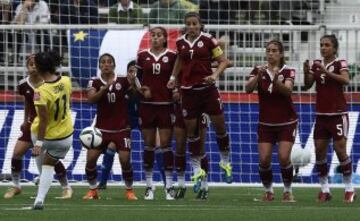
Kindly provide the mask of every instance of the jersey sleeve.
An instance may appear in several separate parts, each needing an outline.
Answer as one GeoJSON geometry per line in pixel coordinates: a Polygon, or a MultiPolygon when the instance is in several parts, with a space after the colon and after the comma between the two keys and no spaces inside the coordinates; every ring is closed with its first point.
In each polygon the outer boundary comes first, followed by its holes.
{"type": "Polygon", "coordinates": [[[256,67],[254,67],[251,72],[250,71],[249,77],[254,77],[258,75],[258,68],[256,67]]]}
{"type": "Polygon", "coordinates": [[[137,54],[136,65],[137,68],[139,69],[143,69],[143,64],[142,53],[141,52],[137,54]]]}
{"type": "Polygon", "coordinates": [[[295,70],[293,69],[289,69],[286,73],[284,77],[285,77],[285,80],[291,80],[293,83],[295,80],[295,70]]]}
{"type": "Polygon", "coordinates": [[[87,89],[88,91],[92,89],[95,89],[97,91],[100,89],[97,87],[96,80],[95,78],[91,78],[88,82],[87,89]]]}
{"type": "Polygon", "coordinates": [[[344,70],[348,70],[349,68],[348,69],[348,64],[346,60],[340,60],[339,63],[340,63],[339,68],[340,71],[344,70]]]}
{"type": "Polygon", "coordinates": [[[34,104],[35,106],[40,105],[47,105],[48,99],[49,101],[49,96],[46,92],[46,91],[41,89],[41,86],[40,88],[36,88],[34,91],[34,96],[33,101],[34,99],[34,104]]]}
{"type": "Polygon", "coordinates": [[[222,55],[223,53],[223,52],[220,46],[219,47],[219,43],[217,39],[211,35],[210,34],[207,36],[209,39],[209,47],[211,51],[211,53],[213,58],[216,58],[222,55]]]}

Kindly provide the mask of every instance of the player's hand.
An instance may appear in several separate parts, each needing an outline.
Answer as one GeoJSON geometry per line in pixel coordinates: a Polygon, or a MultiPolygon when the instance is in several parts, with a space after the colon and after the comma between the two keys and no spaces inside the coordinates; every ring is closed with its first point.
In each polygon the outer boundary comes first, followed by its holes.
{"type": "Polygon", "coordinates": [[[325,73],[327,76],[328,72],[324,65],[322,64],[318,61],[316,62],[314,62],[315,67],[321,72],[319,73],[325,73]]]}
{"type": "Polygon", "coordinates": [[[35,145],[32,150],[32,156],[34,156],[35,157],[40,155],[41,151],[41,146],[35,145]]]}
{"type": "Polygon", "coordinates": [[[215,83],[217,79],[214,75],[212,75],[205,77],[204,80],[207,84],[214,84],[215,83]]]}
{"type": "Polygon", "coordinates": [[[174,76],[171,76],[167,84],[167,88],[170,89],[174,89],[176,85],[176,80],[174,76]]]}
{"type": "Polygon", "coordinates": [[[174,89],[172,93],[172,97],[174,102],[179,102],[180,100],[180,92],[176,89],[174,89]]]}
{"type": "Polygon", "coordinates": [[[310,67],[309,60],[305,60],[305,62],[303,64],[303,70],[305,74],[309,74],[310,72],[310,67]]]}
{"type": "Polygon", "coordinates": [[[152,95],[151,96],[151,91],[149,87],[147,86],[142,86],[140,89],[141,92],[145,99],[150,99],[152,95]]]}

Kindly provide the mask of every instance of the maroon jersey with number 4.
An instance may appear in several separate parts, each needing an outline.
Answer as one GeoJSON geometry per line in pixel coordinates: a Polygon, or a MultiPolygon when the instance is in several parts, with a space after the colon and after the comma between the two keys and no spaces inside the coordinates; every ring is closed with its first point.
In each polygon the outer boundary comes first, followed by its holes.
{"type": "MultiPolygon", "coordinates": [[[[316,93],[317,91],[316,99],[316,115],[341,115],[347,113],[347,105],[345,97],[343,91],[343,85],[337,81],[329,77],[324,73],[321,72],[317,66],[313,64],[310,71],[314,76],[316,84],[316,93]]],[[[346,60],[337,59],[324,66],[328,71],[340,75],[341,70],[348,70],[348,66],[346,60]]],[[[323,60],[314,60],[314,63],[317,62],[324,64],[323,60]]]]}
{"type": "Polygon", "coordinates": [[[149,49],[139,52],[137,59],[137,66],[140,70],[142,74],[141,85],[150,87],[151,94],[151,98],[146,100],[142,99],[141,103],[160,104],[168,104],[172,103],[172,92],[167,87],[167,83],[172,73],[172,72],[176,58],[176,53],[172,51],[167,49],[162,53],[157,56],[150,51],[149,49]]]}
{"type": "Polygon", "coordinates": [[[218,46],[217,40],[211,35],[206,33],[201,32],[199,36],[192,42],[191,42],[186,39],[186,35],[181,36],[176,43],[178,54],[181,60],[182,64],[181,74],[179,76],[181,88],[187,89],[204,84],[204,78],[212,74],[211,64],[214,58],[213,56],[215,51],[218,46]]]}
{"type": "MultiPolygon", "coordinates": [[[[115,82],[111,85],[106,93],[105,92],[97,103],[97,115],[95,127],[99,129],[104,132],[119,132],[130,128],[129,126],[128,105],[126,97],[125,97],[130,85],[126,77],[116,77],[115,82]]],[[[88,90],[93,88],[97,91],[99,91],[101,87],[105,86],[106,82],[100,77],[94,77],[89,81],[88,86],[88,90]]]]}
{"type": "MultiPolygon", "coordinates": [[[[266,70],[260,71],[260,78],[258,85],[259,107],[259,123],[263,125],[272,126],[281,126],[291,124],[297,122],[297,117],[294,105],[293,104],[291,96],[286,96],[282,94],[277,91],[276,87],[273,86],[273,77],[269,70],[265,69],[266,70]]],[[[279,71],[278,80],[283,83],[287,80],[294,81],[295,77],[295,70],[291,69],[284,65],[279,71]]],[[[254,68],[250,74],[250,76],[255,76],[257,72],[257,68],[254,68]]]]}
{"type": "Polygon", "coordinates": [[[33,100],[34,92],[34,88],[32,84],[30,83],[29,78],[28,76],[20,81],[17,87],[17,90],[20,95],[24,96],[24,97],[26,101],[24,109],[27,109],[28,111],[28,117],[26,120],[27,122],[31,124],[36,116],[36,112],[33,100]]]}

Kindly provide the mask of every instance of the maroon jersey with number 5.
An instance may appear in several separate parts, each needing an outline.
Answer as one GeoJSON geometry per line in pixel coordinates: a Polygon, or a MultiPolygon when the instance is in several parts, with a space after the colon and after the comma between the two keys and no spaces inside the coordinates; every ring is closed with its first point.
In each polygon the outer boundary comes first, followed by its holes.
{"type": "MultiPolygon", "coordinates": [[[[347,105],[343,90],[343,85],[337,81],[329,77],[324,73],[321,73],[320,69],[316,65],[312,64],[310,72],[314,75],[314,77],[316,84],[316,93],[317,91],[316,100],[316,115],[341,115],[347,113],[347,105]]],[[[348,66],[346,60],[335,59],[324,67],[330,72],[340,75],[342,70],[348,70],[348,66]]],[[[323,64],[325,63],[321,60],[314,60],[314,64],[316,62],[323,64]]]]}

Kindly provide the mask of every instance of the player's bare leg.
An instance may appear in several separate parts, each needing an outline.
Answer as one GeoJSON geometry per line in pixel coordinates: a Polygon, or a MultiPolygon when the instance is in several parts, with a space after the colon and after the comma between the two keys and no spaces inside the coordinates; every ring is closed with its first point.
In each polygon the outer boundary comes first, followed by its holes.
{"type": "Polygon", "coordinates": [[[172,129],[170,128],[159,128],[160,146],[163,154],[163,158],[166,181],[165,184],[165,188],[166,200],[174,200],[175,192],[175,190],[173,186],[173,166],[174,158],[171,145],[172,133],[172,129]]]}
{"type": "Polygon", "coordinates": [[[89,185],[89,189],[85,196],[82,198],[85,200],[95,200],[100,198],[97,188],[97,176],[96,163],[98,159],[102,152],[102,149],[89,149],[87,152],[87,158],[85,171],[89,185]]]}

